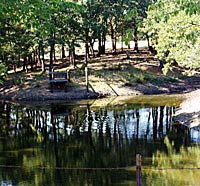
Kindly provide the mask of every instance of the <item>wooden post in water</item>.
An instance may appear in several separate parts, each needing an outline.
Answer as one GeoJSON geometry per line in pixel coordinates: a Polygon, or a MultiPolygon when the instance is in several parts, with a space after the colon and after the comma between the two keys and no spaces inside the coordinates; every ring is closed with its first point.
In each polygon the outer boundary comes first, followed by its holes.
{"type": "Polygon", "coordinates": [[[142,186],[142,176],[141,172],[142,162],[142,158],[141,154],[136,154],[136,180],[137,186],[142,186]]]}

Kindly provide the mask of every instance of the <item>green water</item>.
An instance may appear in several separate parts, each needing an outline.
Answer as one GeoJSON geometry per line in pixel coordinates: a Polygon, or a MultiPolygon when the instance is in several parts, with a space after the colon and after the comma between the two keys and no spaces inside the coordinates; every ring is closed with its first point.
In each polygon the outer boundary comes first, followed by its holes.
{"type": "Polygon", "coordinates": [[[0,102],[0,184],[10,186],[55,186],[82,186],[86,185],[97,186],[105,186],[118,185],[129,186],[136,185],[136,163],[135,156],[138,152],[142,154],[142,185],[171,185],[175,186],[182,185],[198,185],[198,179],[200,164],[200,150],[198,145],[199,137],[199,133],[181,125],[173,125],[173,116],[177,107],[182,100],[177,97],[165,96],[161,96],[151,96],[122,98],[97,100],[81,101],[71,103],[67,102],[58,102],[50,103],[46,102],[18,103],[7,103],[3,101],[0,102]]]}

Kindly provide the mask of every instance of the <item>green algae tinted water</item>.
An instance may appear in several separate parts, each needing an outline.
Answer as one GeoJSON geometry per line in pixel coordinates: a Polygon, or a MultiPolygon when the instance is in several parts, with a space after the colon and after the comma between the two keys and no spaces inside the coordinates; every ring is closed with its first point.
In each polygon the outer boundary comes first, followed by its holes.
{"type": "Polygon", "coordinates": [[[104,186],[119,185],[127,186],[136,185],[135,157],[136,153],[142,153],[142,185],[198,185],[199,152],[199,133],[184,126],[173,124],[173,115],[175,114],[176,108],[180,103],[180,99],[176,97],[161,96],[153,97],[142,97],[113,100],[97,100],[83,101],[76,103],[66,103],[62,102],[46,103],[0,103],[0,181],[1,185],[39,186],[43,185],[62,186],[69,185],[73,186],[80,185],[104,186]]]}

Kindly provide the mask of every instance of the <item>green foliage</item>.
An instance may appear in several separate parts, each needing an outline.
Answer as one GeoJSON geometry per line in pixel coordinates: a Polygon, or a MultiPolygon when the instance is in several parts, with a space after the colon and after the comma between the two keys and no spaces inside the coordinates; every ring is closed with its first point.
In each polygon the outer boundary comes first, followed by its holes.
{"type": "Polygon", "coordinates": [[[132,40],[134,31],[134,30],[130,28],[125,31],[125,35],[124,39],[125,45],[128,45],[131,40],[132,40]]]}
{"type": "Polygon", "coordinates": [[[200,16],[194,7],[199,5],[199,1],[190,1],[193,3],[185,3],[188,1],[180,1],[160,0],[154,4],[149,7],[147,19],[144,22],[144,27],[143,31],[146,32],[151,39],[151,45],[156,49],[157,53],[157,57],[165,61],[164,70],[165,75],[171,67],[174,60],[179,66],[187,68],[191,71],[198,70],[200,67],[200,57],[199,53],[200,39],[200,27],[199,22],[200,16]]]}
{"type": "Polygon", "coordinates": [[[141,71],[142,72],[138,71],[133,71],[135,72],[129,72],[126,76],[126,81],[130,82],[129,83],[129,84],[142,83],[140,84],[144,83],[148,81],[150,81],[151,78],[150,77],[148,74],[141,71]]]}
{"type": "Polygon", "coordinates": [[[0,1],[0,58],[3,63],[8,66],[22,66],[21,61],[26,60],[37,53],[45,53],[44,49],[50,53],[50,62],[52,65],[52,57],[56,45],[68,46],[70,52],[75,51],[74,48],[78,46],[78,43],[82,42],[92,46],[95,41],[99,40],[99,51],[104,48],[106,37],[109,35],[115,42],[120,37],[125,38],[126,44],[133,38],[134,33],[142,19],[146,16],[145,12],[150,1],[148,0],[142,0],[138,1],[134,0],[115,1],[109,0],[88,0],[84,1],[44,0],[28,0],[26,1],[14,0],[8,1],[0,1]]]}
{"type": "Polygon", "coordinates": [[[0,62],[0,83],[1,85],[6,78],[7,76],[7,67],[3,64],[0,62]]]}
{"type": "Polygon", "coordinates": [[[194,0],[190,1],[186,0],[178,0],[177,3],[180,7],[180,9],[185,11],[187,13],[185,14],[191,15],[196,14],[198,13],[199,15],[200,11],[200,4],[199,0],[194,0]]]}
{"type": "Polygon", "coordinates": [[[134,1],[127,3],[129,4],[129,8],[126,11],[125,17],[124,19],[125,21],[123,26],[125,29],[125,34],[123,39],[124,39],[126,45],[128,45],[130,41],[134,38],[134,33],[137,32],[138,28],[142,26],[142,24],[141,24],[143,20],[146,16],[146,12],[148,7],[148,5],[152,2],[148,0],[142,0],[140,1],[134,1]]]}
{"type": "Polygon", "coordinates": [[[180,152],[176,152],[174,145],[174,142],[169,142],[171,141],[167,138],[169,137],[165,137],[164,142],[166,146],[167,149],[167,153],[162,152],[158,151],[154,154],[152,159],[153,163],[153,165],[157,167],[158,168],[199,168],[200,166],[200,160],[199,162],[200,156],[200,148],[198,145],[196,146],[186,148],[182,147],[181,146],[180,152]],[[188,157],[190,157],[189,161],[188,158],[188,157]]]}
{"type": "Polygon", "coordinates": [[[120,63],[116,65],[114,65],[111,67],[107,68],[107,70],[112,71],[118,71],[122,70],[121,64],[120,63]]]}
{"type": "Polygon", "coordinates": [[[15,75],[12,79],[13,86],[14,85],[21,86],[25,86],[24,85],[26,81],[27,80],[23,77],[15,77],[15,75]]]}

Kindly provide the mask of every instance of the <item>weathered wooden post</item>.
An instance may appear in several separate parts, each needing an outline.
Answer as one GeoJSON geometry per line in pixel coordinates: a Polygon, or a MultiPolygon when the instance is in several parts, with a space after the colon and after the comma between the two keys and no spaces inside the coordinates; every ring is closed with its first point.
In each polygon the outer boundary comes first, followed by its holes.
{"type": "Polygon", "coordinates": [[[142,176],[141,172],[142,162],[142,158],[141,154],[136,154],[136,180],[137,186],[142,186],[142,176]]]}

